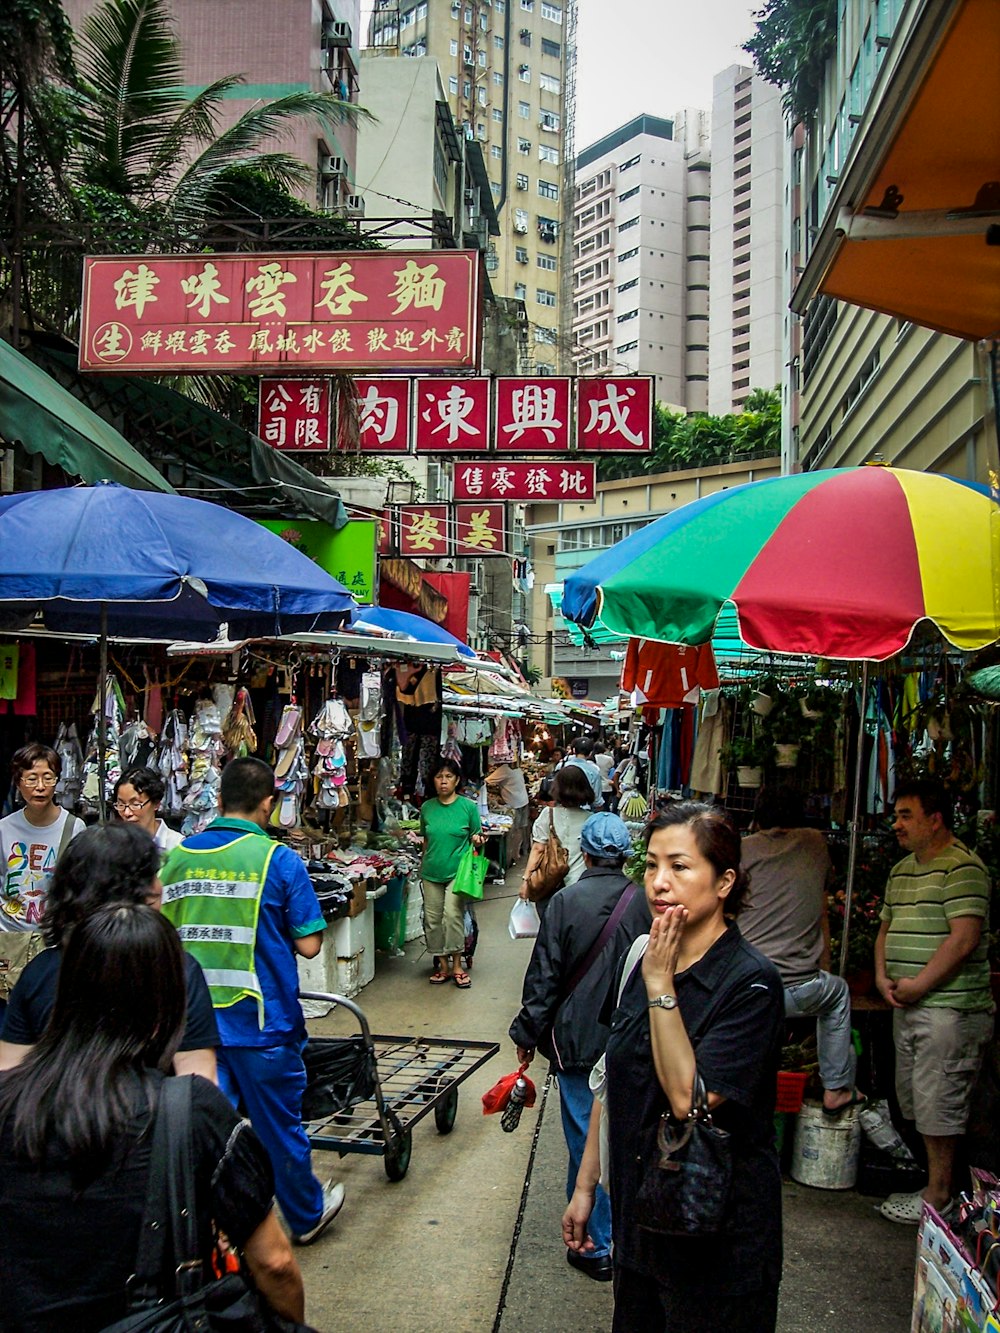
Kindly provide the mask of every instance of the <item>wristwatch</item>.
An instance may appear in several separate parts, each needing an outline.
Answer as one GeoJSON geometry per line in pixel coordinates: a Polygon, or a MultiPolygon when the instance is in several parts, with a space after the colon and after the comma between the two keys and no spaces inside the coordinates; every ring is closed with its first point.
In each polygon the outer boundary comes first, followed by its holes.
{"type": "Polygon", "coordinates": [[[670,1010],[678,1007],[678,1001],[675,995],[669,994],[664,994],[648,1001],[648,1008],[660,1008],[670,1010]]]}

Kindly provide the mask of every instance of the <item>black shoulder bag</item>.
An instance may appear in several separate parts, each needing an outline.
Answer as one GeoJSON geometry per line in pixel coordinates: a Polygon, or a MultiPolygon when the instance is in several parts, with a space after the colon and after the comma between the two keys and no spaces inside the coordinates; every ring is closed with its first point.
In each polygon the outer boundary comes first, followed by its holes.
{"type": "Polygon", "coordinates": [[[230,1333],[315,1333],[304,1325],[285,1320],[268,1309],[239,1274],[229,1274],[217,1280],[204,1282],[204,1260],[200,1257],[191,1124],[191,1077],[175,1077],[164,1080],[155,1116],[147,1203],[140,1233],[135,1272],[129,1283],[128,1315],[107,1328],[103,1333],[207,1333],[214,1329],[230,1333]],[[174,1292],[162,1292],[162,1273],[174,1270],[174,1292]]]}
{"type": "Polygon", "coordinates": [[[684,1120],[678,1122],[669,1111],[661,1117],[657,1130],[657,1150],[654,1160],[647,1163],[634,1205],[635,1221],[644,1229],[666,1235],[695,1236],[714,1234],[724,1230],[728,1217],[733,1172],[730,1134],[714,1125],[708,1105],[706,1089],[701,1075],[695,1070],[691,1110],[684,1120]]]}

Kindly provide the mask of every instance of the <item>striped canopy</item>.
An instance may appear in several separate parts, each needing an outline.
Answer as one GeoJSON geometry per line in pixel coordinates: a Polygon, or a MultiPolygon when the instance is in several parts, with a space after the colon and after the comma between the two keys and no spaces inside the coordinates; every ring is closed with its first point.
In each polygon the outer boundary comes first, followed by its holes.
{"type": "Polygon", "coordinates": [[[955,647],[970,650],[1000,640],[1000,510],[985,488],[942,476],[876,465],[811,472],[754,482],[699,499],[650,524],[603,553],[565,581],[562,615],[585,626],[597,618],[612,632],[694,645],[709,641],[723,605],[734,604],[741,638],[752,647],[767,651],[847,659],[885,660],[905,647],[919,623],[930,620],[955,647]]]}

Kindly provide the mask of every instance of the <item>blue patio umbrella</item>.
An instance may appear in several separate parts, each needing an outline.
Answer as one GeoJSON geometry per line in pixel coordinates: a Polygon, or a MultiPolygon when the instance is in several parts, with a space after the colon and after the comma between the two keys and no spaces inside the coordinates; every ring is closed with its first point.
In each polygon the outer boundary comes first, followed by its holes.
{"type": "Polygon", "coordinates": [[[476,655],[473,649],[448,631],[423,616],[389,608],[361,605],[351,612],[350,627],[361,629],[369,627],[419,642],[454,645],[460,654],[471,657],[476,655]]]}
{"type": "Polygon", "coordinates": [[[104,813],[104,696],[108,638],[212,641],[225,623],[231,639],[339,628],[355,604],[347,589],[286,542],[250,519],[208,502],[103,482],[95,486],[17,493],[0,499],[0,629],[26,628],[40,613],[46,630],[92,634],[100,640],[100,799],[104,813]]]}

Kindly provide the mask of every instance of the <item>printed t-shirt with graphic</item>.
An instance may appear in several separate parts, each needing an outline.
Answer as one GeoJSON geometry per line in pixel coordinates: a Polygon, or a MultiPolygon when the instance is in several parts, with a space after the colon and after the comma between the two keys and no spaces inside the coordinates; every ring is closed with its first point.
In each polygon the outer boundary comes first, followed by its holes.
{"type": "Polygon", "coordinates": [[[891,869],[881,918],[890,925],[885,942],[886,970],[890,980],[916,977],[950,933],[950,922],[960,917],[978,917],[983,923],[979,944],[953,977],[926,994],[912,1007],[943,1007],[966,1011],[987,1011],[993,1009],[987,956],[989,925],[990,877],[982,860],[956,839],[933,859],[922,863],[911,853],[891,869]]]}
{"type": "Polygon", "coordinates": [[[67,842],[83,831],[85,824],[64,809],[52,824],[40,827],[30,823],[20,809],[0,820],[0,872],[3,876],[0,892],[0,931],[39,931],[44,910],[48,886],[59,852],[67,822],[71,821],[67,842]]]}
{"type": "MultiPolygon", "coordinates": [[[[287,845],[275,844],[270,860],[260,902],[254,949],[254,966],[263,997],[264,1021],[260,1023],[258,1004],[252,997],[215,1010],[221,1047],[277,1047],[304,1040],[306,1032],[299,996],[299,982],[294,940],[322,932],[326,926],[314,889],[302,860],[287,845]]],[[[206,830],[188,838],[168,856],[160,873],[164,883],[164,914],[173,919],[168,886],[173,858],[183,856],[186,850],[201,851],[224,848],[248,833],[270,841],[269,835],[253,822],[225,816],[214,821],[206,830]]]]}
{"type": "Polygon", "coordinates": [[[464,797],[458,797],[453,801],[444,805],[436,798],[425,801],[420,810],[420,831],[425,840],[425,848],[421,864],[421,877],[436,883],[447,883],[454,878],[462,855],[470,844],[472,836],[481,831],[481,817],[476,803],[464,797]]]}

